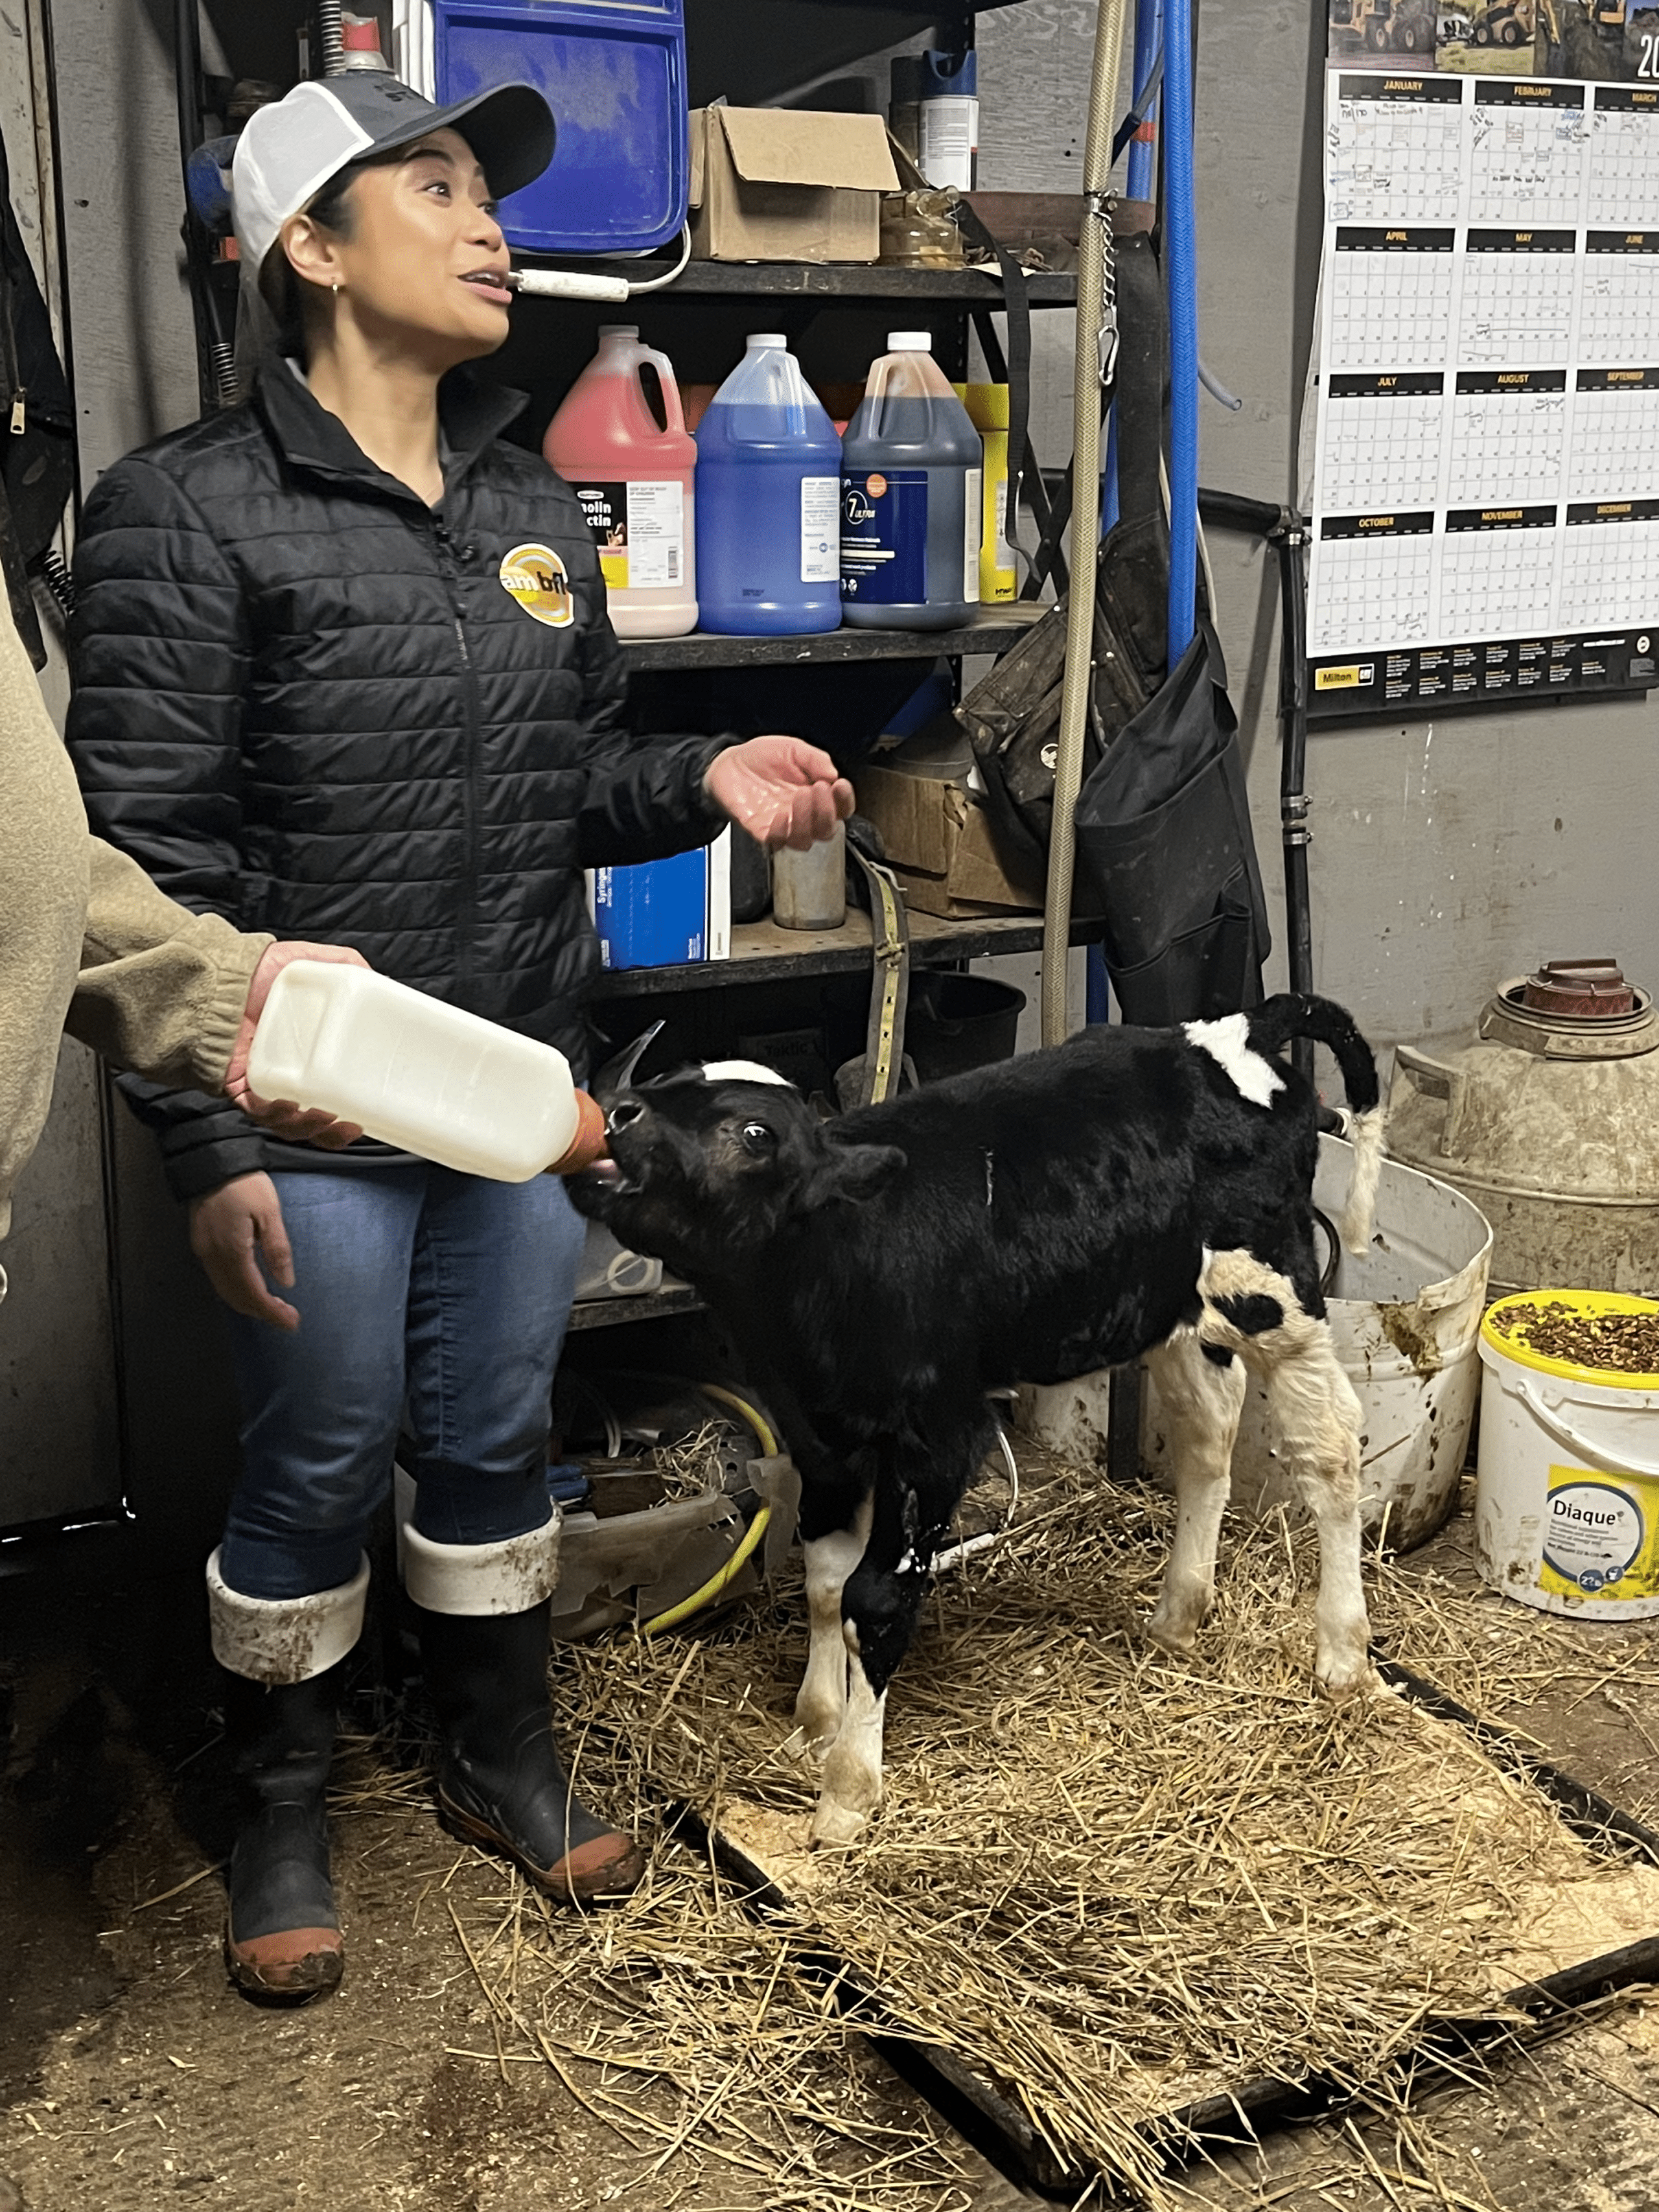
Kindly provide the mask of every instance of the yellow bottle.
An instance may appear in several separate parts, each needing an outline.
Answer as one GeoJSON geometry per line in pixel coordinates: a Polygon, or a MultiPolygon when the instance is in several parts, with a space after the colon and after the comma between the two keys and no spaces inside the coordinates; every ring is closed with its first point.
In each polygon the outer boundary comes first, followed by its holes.
{"type": "Polygon", "coordinates": [[[1015,555],[1007,536],[1009,388],[1006,384],[970,383],[953,386],[982,440],[984,459],[982,486],[983,517],[980,568],[981,603],[1012,601],[1017,595],[1018,583],[1015,555]]]}

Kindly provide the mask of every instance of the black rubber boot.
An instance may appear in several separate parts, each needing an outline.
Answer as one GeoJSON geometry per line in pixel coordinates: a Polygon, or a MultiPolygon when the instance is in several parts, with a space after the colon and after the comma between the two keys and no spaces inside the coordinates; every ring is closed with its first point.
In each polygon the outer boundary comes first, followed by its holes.
{"type": "Polygon", "coordinates": [[[240,1796],[239,1826],[232,1856],[226,1959],[234,1982],[249,1994],[297,2002],[333,1990],[343,1978],[343,1945],[331,1880],[325,1820],[325,1793],[335,1738],[344,1661],[307,1681],[270,1686],[233,1674],[226,1675],[226,1737],[240,1796]]]}
{"type": "Polygon", "coordinates": [[[550,1601],[522,1613],[482,1616],[446,1615],[416,1607],[428,1690],[439,1717],[442,1745],[438,1798],[445,1823],[456,1835],[505,1854],[542,1891],[562,1902],[580,1905],[624,1896],[636,1887],[645,1870],[645,1856],[635,1840],[591,1814],[573,1794],[551,1735],[547,1681],[550,1601]]]}

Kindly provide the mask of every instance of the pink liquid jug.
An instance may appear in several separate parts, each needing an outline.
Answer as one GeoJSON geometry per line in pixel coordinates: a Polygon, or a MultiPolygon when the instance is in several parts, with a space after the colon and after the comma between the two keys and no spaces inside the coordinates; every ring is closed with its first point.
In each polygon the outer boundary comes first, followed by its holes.
{"type": "Polygon", "coordinates": [[[697,447],[684,421],[678,390],[668,357],[641,343],[637,326],[601,326],[598,353],[572,387],[548,428],[542,447],[545,459],[576,490],[598,548],[614,629],[622,639],[660,639],[681,635],[696,627],[694,476],[697,447]],[[666,424],[660,427],[646,395],[641,371],[654,371],[666,424]]]}

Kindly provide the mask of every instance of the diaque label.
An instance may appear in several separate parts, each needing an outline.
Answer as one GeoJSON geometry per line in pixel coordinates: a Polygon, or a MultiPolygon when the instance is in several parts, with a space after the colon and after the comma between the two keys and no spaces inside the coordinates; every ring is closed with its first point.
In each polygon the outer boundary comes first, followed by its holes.
{"type": "Polygon", "coordinates": [[[841,479],[840,587],[843,600],[884,605],[914,605],[926,600],[928,524],[928,471],[917,469],[846,473],[841,479]]]}
{"type": "Polygon", "coordinates": [[[1610,1475],[1561,1465],[1552,1465],[1538,1587],[1551,1593],[1594,1602],[1647,1598],[1659,1594],[1659,1484],[1633,1474],[1610,1475]]]}
{"type": "Polygon", "coordinates": [[[835,584],[840,575],[839,509],[841,484],[836,477],[804,477],[800,483],[800,582],[835,584]]]}
{"type": "Polygon", "coordinates": [[[682,585],[685,577],[684,489],[678,482],[641,480],[630,482],[580,482],[574,485],[599,556],[601,569],[608,590],[671,588],[682,585]]]}

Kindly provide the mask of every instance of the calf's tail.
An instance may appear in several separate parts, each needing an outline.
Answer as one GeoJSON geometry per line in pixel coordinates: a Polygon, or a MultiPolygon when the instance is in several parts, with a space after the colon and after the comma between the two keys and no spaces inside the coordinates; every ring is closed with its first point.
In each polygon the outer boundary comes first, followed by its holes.
{"type": "Polygon", "coordinates": [[[1382,1154],[1383,1118],[1375,1056],[1347,1010],[1334,1001],[1312,995],[1285,994],[1270,998],[1250,1015],[1250,1042],[1255,1050],[1274,1056],[1292,1039],[1308,1038],[1328,1046],[1341,1071],[1352,1120],[1353,1173],[1337,1231],[1343,1244],[1352,1253],[1363,1255],[1370,1244],[1382,1154]]]}

